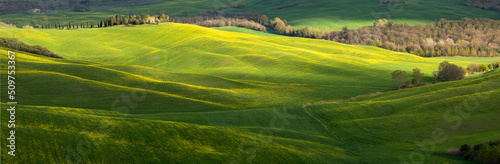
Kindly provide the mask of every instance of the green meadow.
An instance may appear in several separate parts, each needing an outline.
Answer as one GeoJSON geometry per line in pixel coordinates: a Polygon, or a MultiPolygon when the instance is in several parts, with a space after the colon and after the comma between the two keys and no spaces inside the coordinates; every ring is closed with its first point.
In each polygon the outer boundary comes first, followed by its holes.
{"type": "Polygon", "coordinates": [[[291,25],[299,27],[316,27],[321,29],[326,28],[341,30],[344,25],[350,28],[357,28],[365,26],[372,26],[374,20],[383,19],[383,18],[394,21],[396,23],[406,23],[412,25],[419,23],[425,24],[443,18],[451,20],[459,20],[465,17],[473,18],[478,17],[484,17],[494,19],[499,19],[500,15],[494,11],[483,10],[463,5],[467,0],[402,0],[406,4],[380,4],[380,0],[334,0],[336,1],[326,0],[310,1],[304,0],[300,1],[286,0],[275,1],[255,0],[240,11],[259,11],[264,12],[270,18],[279,17],[286,20],[291,25]],[[278,8],[284,6],[291,6],[295,6],[278,10],[278,8]]]}
{"type": "Polygon", "coordinates": [[[195,16],[199,13],[217,9],[222,6],[232,5],[236,5],[240,3],[245,4],[245,8],[237,9],[232,8],[221,11],[226,13],[243,12],[261,12],[270,18],[279,17],[287,20],[289,24],[299,27],[304,27],[308,26],[322,29],[327,28],[339,30],[346,25],[350,28],[355,28],[374,25],[372,21],[385,18],[396,23],[407,23],[411,25],[418,23],[427,23],[438,20],[442,18],[453,20],[459,20],[465,17],[473,18],[478,17],[484,17],[494,19],[499,19],[500,15],[494,11],[483,10],[476,8],[463,5],[466,0],[405,0],[406,4],[399,4],[383,5],[377,0],[335,0],[337,1],[325,0],[308,1],[284,0],[271,1],[263,0],[245,0],[235,1],[213,0],[198,0],[194,1],[172,0],[160,0],[162,3],[151,5],[142,6],[122,7],[98,10],[94,10],[87,12],[76,12],[68,10],[57,10],[52,13],[19,13],[4,15],[0,16],[0,21],[16,24],[19,28],[26,25],[41,24],[47,24],[54,25],[55,21],[64,24],[71,22],[77,23],[91,21],[97,22],[102,19],[118,14],[128,14],[132,12],[136,14],[148,14],[163,13],[175,16],[184,16],[183,11],[189,11],[189,16],[195,16]]]}
{"type": "MultiPolygon", "coordinates": [[[[2,161],[8,163],[128,163],[132,162],[161,163],[288,163],[401,163],[400,156],[409,161],[409,155],[420,148],[415,142],[432,138],[431,134],[436,127],[442,129],[447,138],[435,144],[435,149],[424,150],[426,163],[468,163],[458,157],[444,153],[448,148],[457,147],[465,143],[479,143],[498,138],[499,123],[495,123],[498,107],[500,72],[496,71],[475,75],[461,81],[449,82],[396,91],[391,83],[390,73],[397,68],[409,72],[414,68],[421,68],[425,74],[423,82],[433,82],[432,72],[445,60],[464,67],[472,63],[487,64],[500,58],[424,58],[409,54],[390,51],[368,46],[356,46],[321,40],[281,36],[236,28],[223,28],[213,29],[174,23],[165,23],[158,25],[69,30],[0,29],[0,36],[18,38],[25,43],[44,46],[66,59],[56,59],[16,51],[16,95],[19,102],[16,112],[17,157],[2,157],[2,161]],[[470,98],[479,106],[465,115],[449,114],[464,118],[458,129],[453,128],[454,123],[442,117],[446,112],[464,104],[464,99],[470,106],[470,98]],[[335,99],[339,101],[308,106],[302,104],[335,99]],[[382,95],[353,99],[349,98],[382,91],[382,95]]],[[[1,48],[2,88],[6,87],[7,48],[1,48]]],[[[2,138],[7,138],[8,128],[2,123],[2,138]]],[[[6,99],[2,99],[2,111],[8,107],[6,99]]],[[[9,115],[1,113],[2,120],[7,120],[9,115]]],[[[6,92],[1,92],[2,97],[7,97],[6,92]]],[[[8,151],[3,145],[2,152],[8,151]]]]}

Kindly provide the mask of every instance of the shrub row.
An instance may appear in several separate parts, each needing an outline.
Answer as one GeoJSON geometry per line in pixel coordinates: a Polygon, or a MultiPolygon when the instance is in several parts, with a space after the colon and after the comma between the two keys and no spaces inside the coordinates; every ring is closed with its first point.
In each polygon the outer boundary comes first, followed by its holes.
{"type": "Polygon", "coordinates": [[[0,37],[0,46],[17,50],[31,53],[45,56],[49,57],[58,58],[63,58],[49,50],[45,47],[41,47],[40,45],[34,45],[34,46],[26,44],[20,41],[19,39],[15,38],[8,38],[0,37]]]}
{"type": "Polygon", "coordinates": [[[474,145],[470,144],[465,144],[461,146],[457,155],[461,156],[468,160],[475,161],[486,164],[496,164],[500,163],[500,141],[496,141],[494,142],[489,142],[487,143],[474,145]]]}

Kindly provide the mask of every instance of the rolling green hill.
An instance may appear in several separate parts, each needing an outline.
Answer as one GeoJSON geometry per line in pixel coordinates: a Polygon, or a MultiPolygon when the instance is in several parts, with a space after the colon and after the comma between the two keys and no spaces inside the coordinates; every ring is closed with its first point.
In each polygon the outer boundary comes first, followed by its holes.
{"type": "MultiPolygon", "coordinates": [[[[16,99],[20,101],[16,111],[17,156],[13,159],[2,155],[2,161],[8,163],[20,162],[39,163],[67,163],[68,158],[74,162],[81,160],[86,163],[105,162],[103,163],[139,161],[148,162],[226,162],[247,160],[256,162],[271,161],[310,161],[313,157],[317,163],[322,163],[333,160],[352,161],[349,149],[338,147],[339,141],[327,137],[328,133],[299,107],[249,109],[245,111],[234,111],[232,104],[240,106],[252,102],[252,97],[257,97],[259,92],[265,92],[267,83],[244,83],[212,76],[162,72],[143,67],[106,64],[74,60],[56,59],[20,52],[16,52],[16,99]],[[205,82],[206,86],[167,81],[168,78],[184,81],[205,82]],[[237,88],[247,88],[256,90],[254,95],[239,92],[237,88]],[[134,70],[130,72],[124,72],[114,68],[134,70]],[[232,122],[241,122],[236,125],[224,118],[233,118],[232,122]],[[245,119],[233,119],[237,115],[245,119]],[[264,133],[260,133],[261,129],[265,129],[264,133]],[[254,149],[259,150],[252,154],[254,149]],[[234,90],[223,89],[227,87],[234,90]],[[167,115],[180,115],[171,117],[167,115]],[[216,110],[221,112],[209,112],[216,110]]],[[[9,131],[6,124],[2,124],[2,137],[7,137],[9,131]]],[[[9,107],[6,99],[2,99],[2,110],[9,107]]],[[[10,115],[2,112],[2,120],[8,120],[10,115]]],[[[1,56],[2,61],[9,60],[5,54],[1,56]]],[[[7,54],[7,49],[1,48],[0,53],[7,54]]],[[[264,106],[271,104],[274,99],[270,99],[264,106]]],[[[2,146],[2,152],[7,152],[7,148],[2,146]]],[[[6,87],[6,81],[2,81],[2,87],[6,87]]],[[[6,77],[6,72],[2,71],[2,77],[6,77]]],[[[2,68],[6,67],[6,63],[2,63],[2,68]]],[[[7,97],[5,92],[1,97],[7,97]]]]}
{"type": "MultiPolygon", "coordinates": [[[[311,85],[329,87],[333,89],[350,88],[349,93],[342,90],[328,90],[333,96],[322,95],[323,98],[346,98],[358,95],[391,90],[390,72],[397,69],[401,69],[409,72],[415,67],[421,68],[427,77],[424,81],[432,82],[432,72],[436,70],[439,63],[446,60],[464,67],[471,63],[482,63],[486,64],[499,59],[495,58],[423,58],[409,54],[389,51],[374,47],[346,45],[330,41],[269,35],[263,36],[246,34],[238,32],[230,32],[190,25],[170,23],[140,26],[132,28],[120,27],[93,29],[65,30],[0,29],[0,36],[15,37],[29,44],[42,45],[67,59],[74,59],[113,64],[142,66],[155,68],[163,71],[190,74],[204,74],[243,82],[250,81],[272,85],[291,84],[299,88],[305,85],[311,85]]],[[[311,89],[315,88],[304,86],[311,89]]]]}
{"type": "MultiPolygon", "coordinates": [[[[86,163],[132,162],[213,162],[265,162],[272,161],[284,163],[291,162],[324,163],[377,163],[381,162],[398,163],[400,155],[405,157],[417,148],[412,141],[426,139],[434,127],[443,128],[449,140],[438,144],[436,150],[425,160],[434,163],[450,162],[455,163],[466,162],[456,157],[442,153],[447,148],[470,142],[478,142],[498,138],[498,124],[493,123],[499,111],[496,102],[499,95],[498,84],[500,72],[489,72],[480,77],[461,81],[444,83],[399,91],[392,91],[376,96],[310,106],[306,107],[310,113],[299,105],[236,110],[231,108],[230,103],[239,104],[238,100],[252,95],[239,95],[239,88],[254,88],[255,95],[268,89],[269,82],[227,79],[209,75],[168,72],[149,67],[110,64],[68,59],[58,59],[18,52],[16,56],[17,97],[19,104],[16,110],[18,123],[16,127],[18,153],[16,158],[2,156],[2,161],[7,163],[16,162],[43,163],[78,161],[86,163]],[[463,122],[458,131],[451,129],[449,124],[441,118],[445,111],[466,98],[478,96],[476,100],[480,106],[463,122]],[[144,99],[133,99],[135,92],[144,93],[144,99]],[[114,108],[112,104],[117,100],[122,101],[116,106],[128,108],[114,108]],[[204,94],[221,99],[204,99],[204,94]],[[225,87],[234,92],[223,92],[225,87]],[[327,124],[327,130],[321,123],[327,124]],[[130,102],[125,101],[128,95],[130,102]]],[[[6,138],[8,128],[2,123],[2,138],[6,138]]],[[[6,55],[1,55],[1,67],[5,68],[6,55]]],[[[10,115],[2,113],[2,120],[7,120],[10,115]]],[[[0,54],[6,54],[7,49],[1,48],[0,54]]],[[[5,77],[0,86],[6,88],[5,77]]],[[[3,99],[2,110],[8,107],[3,99]]],[[[284,88],[295,84],[282,84],[284,88]]],[[[259,99],[259,103],[271,103],[266,101],[259,99]]],[[[6,147],[2,147],[2,152],[8,151],[6,147]]],[[[2,70],[2,78],[7,75],[2,70]]]]}
{"type": "MultiPolygon", "coordinates": [[[[223,163],[242,162],[261,163],[271,161],[282,163],[294,162],[303,163],[399,163],[399,155],[406,157],[417,148],[411,141],[425,139],[434,127],[443,127],[452,141],[442,143],[426,160],[436,163],[450,162],[457,163],[466,161],[440,151],[469,142],[476,142],[497,138],[498,125],[490,122],[498,112],[495,102],[498,95],[498,71],[476,76],[463,81],[444,83],[395,92],[390,80],[390,71],[397,69],[408,71],[418,66],[426,73],[425,82],[433,81],[431,74],[443,60],[463,66],[473,63],[488,63],[499,58],[422,58],[414,55],[383,50],[375,47],[346,45],[329,41],[281,36],[233,28],[212,29],[189,25],[166,23],[155,26],[117,27],[96,29],[58,30],[0,29],[0,37],[18,37],[23,42],[45,46],[66,59],[57,59],[20,52],[16,54],[16,94],[19,104],[17,110],[18,157],[14,158],[1,156],[3,162],[38,163],[65,163],[78,161],[86,163],[111,163],[120,162],[223,163]],[[464,121],[462,134],[448,129],[445,121],[438,120],[446,108],[466,97],[475,95],[477,86],[491,86],[494,90],[478,89],[483,99],[479,99],[481,112],[464,121]],[[376,92],[386,92],[378,96],[329,103],[303,107],[305,103],[336,99],[344,99],[376,92]]],[[[8,127],[2,123],[2,138],[7,138],[8,127]]],[[[1,55],[1,66],[5,71],[7,56],[1,55]]],[[[2,88],[6,88],[6,72],[2,71],[2,88]]],[[[7,109],[6,99],[2,99],[2,111],[7,109]]],[[[9,116],[3,111],[1,118],[7,120],[9,116]]],[[[7,49],[1,48],[0,54],[7,54],[7,49]]],[[[2,92],[2,97],[7,97],[6,92],[2,92]]],[[[2,147],[2,153],[8,150],[2,147]]]]}
{"type": "Polygon", "coordinates": [[[410,24],[423,23],[427,23],[444,18],[452,20],[458,20],[464,17],[474,18],[477,17],[485,17],[493,19],[500,19],[500,15],[495,11],[489,11],[463,5],[466,0],[411,0],[402,5],[398,4],[387,5],[382,5],[379,0],[338,0],[334,1],[324,0],[281,0],[277,1],[255,0],[230,1],[208,0],[186,1],[178,0],[161,0],[161,3],[153,5],[114,8],[99,10],[95,10],[88,12],[77,12],[66,10],[58,10],[51,13],[20,13],[4,15],[0,16],[0,21],[16,24],[19,28],[26,25],[41,24],[52,24],[59,22],[66,24],[70,21],[75,23],[93,20],[96,22],[102,19],[118,14],[128,14],[133,11],[136,14],[154,14],[159,12],[176,16],[184,16],[183,12],[188,10],[191,16],[195,16],[199,13],[217,9],[222,6],[235,5],[241,3],[247,6],[241,9],[228,9],[221,11],[226,13],[241,12],[261,12],[267,15],[271,18],[278,17],[285,19],[293,26],[302,27],[308,26],[320,28],[329,28],[339,30],[346,25],[351,28],[355,28],[372,25],[374,20],[385,18],[392,20],[396,23],[406,23],[410,24]]]}
{"type": "Polygon", "coordinates": [[[402,0],[406,4],[380,4],[380,0],[338,0],[334,1],[324,0],[303,0],[299,1],[291,0],[271,1],[259,0],[255,0],[240,11],[260,11],[265,13],[270,18],[279,17],[287,20],[289,24],[299,27],[316,27],[321,29],[326,28],[341,30],[344,25],[350,28],[356,28],[364,26],[372,26],[374,20],[385,18],[389,20],[393,20],[396,23],[407,23],[411,25],[418,23],[427,23],[438,20],[442,18],[453,20],[459,20],[465,17],[473,18],[478,17],[485,17],[493,19],[500,19],[499,12],[476,9],[463,5],[466,0],[402,0]],[[292,6],[280,9],[279,7],[292,6]]]}
{"type": "Polygon", "coordinates": [[[360,149],[361,158],[374,159],[380,155],[376,150],[396,150],[404,148],[410,150],[396,151],[382,156],[395,159],[402,157],[408,162],[411,156],[416,157],[422,154],[424,158],[415,158],[425,163],[436,162],[427,158],[437,156],[453,156],[444,154],[449,148],[456,148],[460,145],[467,143],[477,143],[495,140],[500,137],[500,124],[495,121],[500,113],[500,109],[498,105],[498,98],[500,94],[500,70],[484,74],[479,78],[453,82],[449,82],[399,91],[395,91],[371,97],[315,105],[307,107],[312,114],[324,123],[334,133],[344,141],[351,143],[358,143],[364,145],[371,145],[377,148],[366,150],[360,149]]]}

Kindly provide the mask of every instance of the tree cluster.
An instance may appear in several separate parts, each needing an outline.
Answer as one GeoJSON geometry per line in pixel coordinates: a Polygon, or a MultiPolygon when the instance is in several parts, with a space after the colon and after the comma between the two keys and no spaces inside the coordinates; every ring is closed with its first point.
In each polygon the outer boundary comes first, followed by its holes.
{"type": "Polygon", "coordinates": [[[500,0],[467,0],[467,3],[466,1],[465,5],[479,8],[484,9],[491,10],[495,10],[500,11],[500,0]]]}
{"type": "Polygon", "coordinates": [[[496,141],[494,142],[489,142],[487,143],[474,145],[470,144],[465,144],[460,147],[458,155],[459,155],[468,160],[475,161],[486,164],[495,164],[500,163],[500,141],[496,141]]]}
{"type": "Polygon", "coordinates": [[[370,45],[379,47],[390,50],[410,53],[425,57],[452,56],[483,57],[487,57],[500,56],[500,21],[483,18],[471,19],[465,18],[461,20],[454,21],[442,19],[436,22],[432,22],[427,25],[418,24],[414,26],[410,26],[406,24],[395,24],[391,21],[386,22],[380,21],[372,27],[365,27],[355,30],[349,30],[345,28],[341,31],[334,31],[326,34],[325,39],[351,44],[370,45]]]}
{"type": "Polygon", "coordinates": [[[193,24],[206,27],[224,27],[233,26],[246,28],[260,31],[267,32],[266,28],[263,24],[267,21],[267,17],[262,15],[254,19],[262,21],[258,22],[242,18],[235,17],[231,18],[226,17],[214,16],[178,17],[171,17],[162,13],[159,13],[155,15],[148,15],[144,14],[140,15],[134,15],[124,16],[119,14],[105,19],[101,20],[96,24],[92,21],[84,23],[74,23],[70,22],[67,24],[55,23],[52,27],[50,24],[46,24],[40,25],[36,24],[32,27],[42,29],[49,29],[53,28],[58,29],[68,29],[91,28],[96,28],[109,27],[119,25],[124,25],[131,26],[136,25],[158,23],[171,21],[176,23],[193,24]]]}
{"type": "Polygon", "coordinates": [[[146,14],[137,15],[123,16],[118,14],[118,15],[102,20],[99,22],[97,27],[108,27],[118,25],[129,25],[129,24],[133,25],[148,24],[164,22],[168,22],[169,20],[169,16],[164,14],[154,15],[151,16],[146,14]]]}
{"type": "Polygon", "coordinates": [[[49,50],[45,47],[41,47],[40,45],[34,45],[34,46],[26,44],[20,41],[19,39],[15,38],[8,38],[0,37],[0,46],[17,50],[31,53],[45,56],[49,57],[58,58],[63,58],[49,50]]]}
{"type": "Polygon", "coordinates": [[[193,24],[206,27],[222,27],[233,26],[246,28],[260,31],[267,32],[266,27],[263,25],[259,23],[252,20],[243,19],[237,18],[215,17],[206,17],[196,16],[198,17],[193,17],[173,18],[173,22],[178,23],[193,24]]]}
{"type": "Polygon", "coordinates": [[[406,88],[417,87],[422,85],[420,82],[424,75],[420,69],[419,68],[415,68],[414,67],[412,77],[414,78],[410,81],[407,81],[407,76],[405,71],[400,70],[396,70],[391,73],[393,82],[397,89],[406,88]]]}
{"type": "Polygon", "coordinates": [[[270,26],[279,34],[291,36],[313,38],[330,40],[350,44],[375,46],[395,51],[410,53],[425,57],[454,56],[479,57],[487,57],[500,56],[500,21],[483,18],[479,18],[473,19],[465,18],[461,20],[448,20],[444,19],[424,25],[418,24],[411,26],[407,24],[395,24],[391,21],[383,20],[374,21],[374,26],[369,26],[357,29],[349,29],[345,25],[341,31],[335,31],[327,29],[322,30],[315,28],[308,27],[302,28],[296,28],[287,24],[286,20],[276,18],[270,22],[270,26]]]}
{"type": "Polygon", "coordinates": [[[81,23],[75,23],[69,22],[66,24],[62,24],[59,22],[53,24],[55,25],[47,24],[40,25],[36,24],[32,26],[35,28],[44,29],[69,29],[90,28],[94,28],[109,27],[117,25],[134,25],[147,24],[165,22],[169,22],[169,16],[164,14],[156,15],[152,15],[152,16],[144,14],[140,15],[134,15],[126,16],[118,14],[105,19],[101,19],[99,22],[89,21],[81,23]]]}
{"type": "Polygon", "coordinates": [[[492,62],[492,63],[487,65],[483,64],[472,64],[468,65],[467,70],[470,74],[479,73],[495,69],[499,68],[500,64],[500,61],[496,62],[492,62]]]}
{"type": "Polygon", "coordinates": [[[284,35],[300,37],[314,38],[318,39],[322,39],[325,33],[330,31],[326,29],[323,31],[317,28],[306,27],[304,28],[296,28],[288,24],[286,20],[283,20],[277,17],[275,19],[270,21],[269,26],[274,29],[276,33],[284,35]]]}

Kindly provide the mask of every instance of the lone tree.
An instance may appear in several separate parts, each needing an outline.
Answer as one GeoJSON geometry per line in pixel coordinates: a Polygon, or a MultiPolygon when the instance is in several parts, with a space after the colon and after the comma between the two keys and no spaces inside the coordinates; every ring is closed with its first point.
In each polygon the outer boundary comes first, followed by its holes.
{"type": "Polygon", "coordinates": [[[440,63],[438,70],[439,71],[434,72],[434,76],[435,76],[437,81],[442,81],[440,82],[456,80],[460,80],[465,78],[465,70],[461,67],[454,64],[449,63],[448,61],[443,61],[445,62],[440,63]]]}
{"type": "Polygon", "coordinates": [[[412,82],[414,86],[418,86],[419,84],[419,83],[423,77],[424,74],[422,72],[419,68],[414,68],[413,71],[413,75],[412,75],[413,77],[412,82]]]}
{"type": "Polygon", "coordinates": [[[407,75],[406,77],[406,72],[404,71],[398,70],[396,70],[392,72],[392,79],[394,84],[399,90],[403,86],[406,81],[407,75]]]}
{"type": "Polygon", "coordinates": [[[263,25],[269,21],[268,17],[266,15],[262,15],[258,18],[258,22],[263,25]]]}

